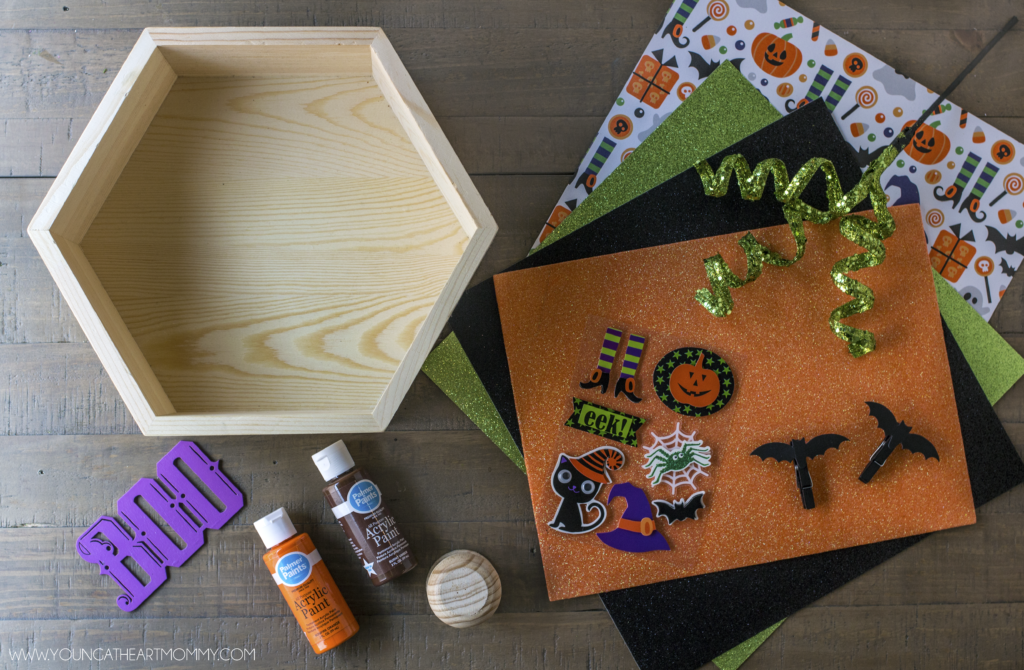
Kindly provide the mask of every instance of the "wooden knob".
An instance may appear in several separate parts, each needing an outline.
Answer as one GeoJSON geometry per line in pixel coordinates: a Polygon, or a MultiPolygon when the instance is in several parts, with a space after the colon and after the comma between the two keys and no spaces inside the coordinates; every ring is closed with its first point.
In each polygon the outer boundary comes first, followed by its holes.
{"type": "Polygon", "coordinates": [[[466,550],[456,550],[441,557],[431,568],[427,582],[427,595],[429,604],[433,612],[442,622],[457,628],[471,627],[489,618],[498,608],[501,597],[501,583],[498,575],[489,561],[478,553],[466,550]]]}

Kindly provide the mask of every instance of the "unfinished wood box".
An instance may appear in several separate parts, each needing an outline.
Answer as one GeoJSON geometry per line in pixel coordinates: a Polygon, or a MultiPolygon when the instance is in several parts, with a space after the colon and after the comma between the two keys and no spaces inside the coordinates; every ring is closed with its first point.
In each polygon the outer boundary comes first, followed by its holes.
{"type": "Polygon", "coordinates": [[[378,28],[153,29],[145,29],[29,226],[32,240],[144,435],[169,435],[370,432],[385,429],[496,232],[496,224],[384,33],[378,28]]]}

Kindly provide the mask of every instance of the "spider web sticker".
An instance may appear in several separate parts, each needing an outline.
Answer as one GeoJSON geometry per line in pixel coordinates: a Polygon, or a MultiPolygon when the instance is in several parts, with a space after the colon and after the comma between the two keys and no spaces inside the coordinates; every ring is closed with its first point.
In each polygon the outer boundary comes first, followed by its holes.
{"type": "Polygon", "coordinates": [[[708,476],[704,468],[710,467],[711,449],[695,438],[696,432],[689,434],[683,433],[678,422],[674,431],[668,435],[660,436],[651,431],[651,436],[654,440],[653,444],[643,446],[645,454],[644,469],[648,471],[647,478],[652,480],[652,486],[667,484],[671,489],[671,493],[675,497],[677,487],[685,485],[697,490],[695,479],[700,476],[708,476]]]}

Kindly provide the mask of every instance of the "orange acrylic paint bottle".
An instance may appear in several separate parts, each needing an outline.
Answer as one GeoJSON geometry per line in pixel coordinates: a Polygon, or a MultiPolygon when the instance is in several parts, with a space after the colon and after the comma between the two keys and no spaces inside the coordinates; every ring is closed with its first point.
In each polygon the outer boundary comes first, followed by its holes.
{"type": "Polygon", "coordinates": [[[359,626],[307,533],[298,534],[287,513],[282,507],[253,524],[269,551],[262,556],[309,642],[317,654],[333,649],[356,634],[359,626]]]}

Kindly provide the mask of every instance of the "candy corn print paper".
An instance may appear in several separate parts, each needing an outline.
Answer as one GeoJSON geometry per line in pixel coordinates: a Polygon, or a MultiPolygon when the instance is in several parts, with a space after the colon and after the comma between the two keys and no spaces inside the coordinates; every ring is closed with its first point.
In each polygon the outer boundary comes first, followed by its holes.
{"type": "MultiPolygon", "coordinates": [[[[682,0],[673,5],[622,90],[571,183],[566,188],[543,229],[537,243],[541,245],[606,176],[614,170],[724,60],[733,63],[783,115],[819,98],[824,100],[863,167],[933,103],[938,94],[896,72],[892,67],[782,3],[770,0],[682,0]]],[[[953,103],[945,102],[918,132],[896,162],[885,172],[882,182],[896,204],[905,184],[917,185],[932,265],[982,317],[988,320],[1024,256],[1024,146],[953,103]]]]}

